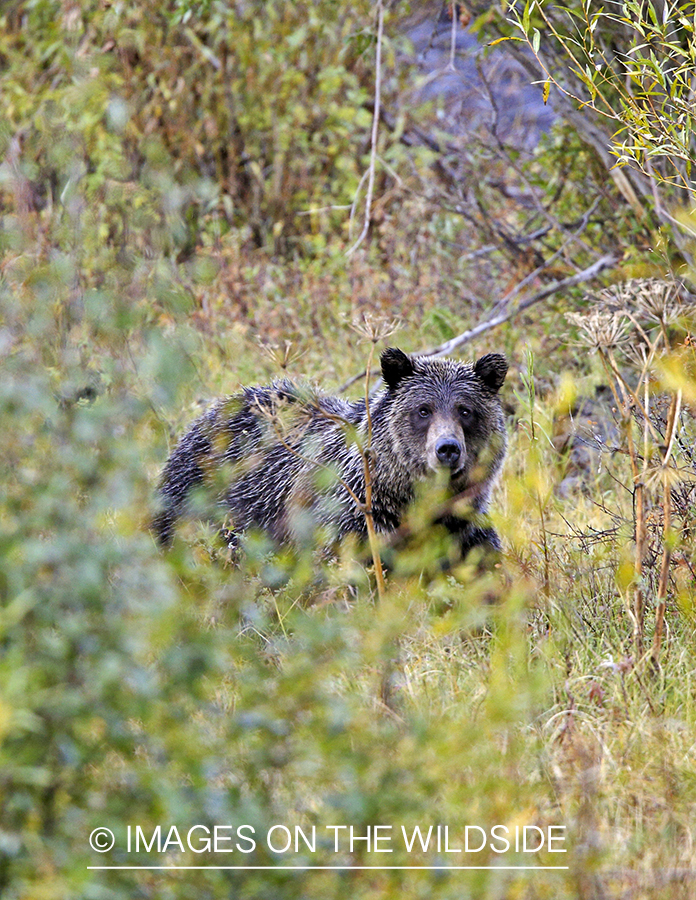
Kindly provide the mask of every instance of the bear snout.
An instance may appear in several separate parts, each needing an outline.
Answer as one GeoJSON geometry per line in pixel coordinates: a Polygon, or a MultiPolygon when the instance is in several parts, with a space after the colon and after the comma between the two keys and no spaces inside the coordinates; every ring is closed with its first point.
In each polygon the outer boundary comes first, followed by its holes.
{"type": "Polygon", "coordinates": [[[454,469],[458,466],[462,453],[462,448],[458,440],[453,437],[440,438],[436,445],[436,453],[438,461],[442,464],[454,469]]]}

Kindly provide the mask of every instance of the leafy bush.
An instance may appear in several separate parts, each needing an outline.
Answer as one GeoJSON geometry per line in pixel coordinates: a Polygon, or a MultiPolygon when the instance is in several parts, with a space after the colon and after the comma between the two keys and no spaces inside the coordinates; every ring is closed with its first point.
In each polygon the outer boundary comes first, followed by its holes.
{"type": "Polygon", "coordinates": [[[46,1],[16,5],[4,14],[0,52],[6,63],[1,81],[5,142],[0,151],[21,160],[23,202],[31,208],[65,202],[77,190],[88,202],[87,217],[99,206],[101,215],[95,224],[100,241],[131,251],[127,232],[136,232],[138,251],[189,256],[205,221],[215,232],[244,224],[259,246],[274,241],[281,247],[312,227],[313,217],[297,217],[309,207],[350,206],[362,173],[360,144],[369,130],[368,92],[365,83],[370,68],[361,61],[371,45],[363,24],[369,15],[369,3],[347,8],[334,3],[143,3],[70,5],[46,1]]]}
{"type": "MultiPolygon", "coordinates": [[[[70,3],[36,0],[4,4],[0,32],[1,175],[0,453],[7,471],[0,509],[0,890],[7,898],[260,897],[565,897],[689,895],[690,882],[674,881],[693,868],[693,556],[690,531],[668,537],[685,561],[669,571],[658,670],[639,657],[624,597],[636,584],[632,477],[621,432],[610,432],[605,372],[569,347],[568,300],[479,341],[477,353],[504,344],[511,357],[509,466],[493,507],[508,550],[504,571],[475,579],[467,568],[440,573],[432,544],[407,548],[376,603],[370,576],[349,553],[321,569],[253,544],[241,565],[232,567],[208,530],[192,526],[166,556],[156,549],[147,529],[153,488],[171,442],[208,397],[284,373],[334,387],[365,369],[365,354],[350,325],[364,311],[403,319],[398,343],[415,351],[455,336],[537,263],[517,256],[513,267],[466,259],[472,237],[446,201],[435,215],[433,195],[407,194],[425,170],[376,209],[370,241],[347,261],[344,210],[297,217],[309,207],[351,204],[367,162],[374,15],[370,4],[70,3]],[[95,870],[92,866],[140,864],[375,864],[364,843],[335,853],[324,826],[449,826],[452,845],[467,825],[565,825],[568,871],[508,871],[491,849],[475,857],[482,871],[95,870]],[[252,825],[260,836],[275,824],[325,831],[316,853],[279,854],[261,842],[252,856],[126,850],[127,826],[186,830],[194,825],[252,825]],[[578,463],[566,433],[581,411],[617,438],[616,453],[578,463]],[[113,829],[117,844],[105,855],[90,849],[89,836],[99,826],[113,829]]],[[[591,157],[553,137],[564,216],[573,217],[591,179],[591,157]]],[[[632,244],[625,217],[611,219],[608,191],[582,238],[588,261],[616,239],[632,244]]],[[[680,324],[681,355],[659,352],[651,377],[691,398],[687,321],[680,324]]],[[[393,865],[448,864],[459,856],[399,849],[388,858],[393,865]]],[[[388,164],[410,165],[410,153],[393,134],[381,136],[388,164]]],[[[653,567],[645,566],[645,646],[653,635],[653,567]]],[[[555,190],[539,157],[530,161],[538,188],[555,190]]],[[[559,230],[548,257],[566,267],[559,230]]],[[[632,261],[649,269],[655,259],[638,246],[632,261]]],[[[504,860],[522,866],[530,857],[512,851],[504,860]]],[[[500,221],[520,225],[503,206],[500,221]]],[[[635,369],[619,369],[632,388],[635,369]]]]}

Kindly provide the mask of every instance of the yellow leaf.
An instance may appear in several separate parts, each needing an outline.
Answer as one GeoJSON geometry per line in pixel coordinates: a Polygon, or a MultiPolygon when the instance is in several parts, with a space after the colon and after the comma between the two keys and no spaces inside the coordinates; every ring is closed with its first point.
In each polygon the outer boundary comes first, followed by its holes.
{"type": "Polygon", "coordinates": [[[0,743],[5,734],[9,733],[13,716],[13,709],[7,704],[1,701],[0,702],[0,743]]]}

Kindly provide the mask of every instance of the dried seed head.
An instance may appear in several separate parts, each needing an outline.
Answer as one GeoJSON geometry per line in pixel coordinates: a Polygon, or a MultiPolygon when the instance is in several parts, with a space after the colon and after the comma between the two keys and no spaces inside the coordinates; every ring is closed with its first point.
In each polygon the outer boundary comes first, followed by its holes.
{"type": "Polygon", "coordinates": [[[285,339],[282,344],[261,339],[258,343],[260,348],[276,366],[285,371],[296,362],[304,355],[304,351],[294,349],[292,340],[285,339]]]}
{"type": "Polygon", "coordinates": [[[648,324],[653,323],[672,324],[687,312],[694,310],[694,301],[685,294],[682,284],[670,279],[647,278],[649,279],[631,279],[608,288],[599,295],[607,307],[622,311],[626,314],[633,314],[648,324]]]}
{"type": "Polygon", "coordinates": [[[352,327],[358,334],[370,342],[375,344],[385,339],[395,332],[398,328],[400,323],[395,319],[389,319],[367,312],[363,312],[360,317],[353,320],[352,327]]]}
{"type": "Polygon", "coordinates": [[[620,312],[612,312],[602,309],[595,309],[586,314],[569,313],[567,318],[578,326],[580,330],[580,342],[593,350],[609,350],[623,345],[630,340],[630,324],[626,317],[620,312]]]}
{"type": "Polygon", "coordinates": [[[647,279],[632,279],[610,286],[596,295],[589,295],[585,298],[593,304],[589,312],[580,314],[569,314],[568,318],[580,327],[582,343],[595,349],[609,350],[621,347],[640,367],[646,362],[646,346],[654,351],[655,347],[650,333],[653,328],[672,324],[688,313],[693,313],[696,308],[696,301],[684,289],[683,285],[673,280],[647,279]]]}

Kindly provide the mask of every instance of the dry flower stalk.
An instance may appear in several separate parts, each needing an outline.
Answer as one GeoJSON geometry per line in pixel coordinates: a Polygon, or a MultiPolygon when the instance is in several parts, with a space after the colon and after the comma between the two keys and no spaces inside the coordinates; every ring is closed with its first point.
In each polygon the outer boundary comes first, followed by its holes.
{"type": "Polygon", "coordinates": [[[643,658],[645,639],[645,587],[643,565],[647,544],[646,509],[648,492],[653,484],[661,488],[663,546],[656,598],[655,629],[650,655],[651,664],[657,669],[662,649],[672,547],[672,488],[676,472],[670,461],[679,424],[682,398],[681,389],[672,394],[664,437],[651,419],[651,373],[658,358],[672,350],[669,328],[696,308],[693,299],[685,296],[684,287],[673,280],[633,279],[607,289],[592,299],[595,305],[585,314],[571,314],[567,317],[579,328],[581,342],[599,355],[606,372],[617,408],[620,412],[634,487],[634,575],[627,603],[627,609],[632,621],[634,646],[637,660],[643,658]],[[638,372],[632,384],[625,373],[627,362],[638,372]],[[637,425],[642,426],[642,449],[633,432],[637,425]]]}

